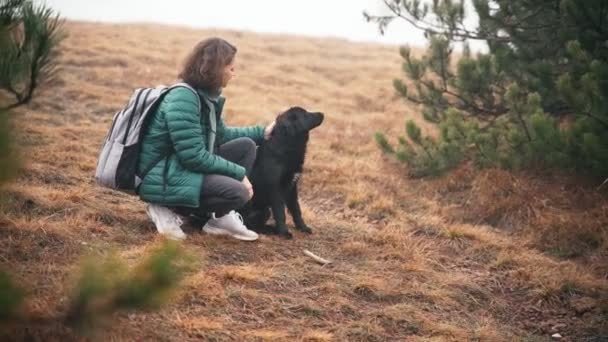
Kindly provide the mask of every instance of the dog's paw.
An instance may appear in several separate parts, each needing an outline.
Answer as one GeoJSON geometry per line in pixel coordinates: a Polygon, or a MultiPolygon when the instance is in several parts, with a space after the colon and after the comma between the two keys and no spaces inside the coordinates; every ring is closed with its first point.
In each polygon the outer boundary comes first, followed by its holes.
{"type": "Polygon", "coordinates": [[[297,229],[302,232],[307,234],[311,234],[313,233],[312,229],[305,225],[300,225],[302,226],[296,226],[296,230],[297,229]]]}
{"type": "Polygon", "coordinates": [[[293,239],[293,235],[288,231],[287,230],[283,231],[279,231],[278,234],[281,237],[285,239],[293,239]]]}

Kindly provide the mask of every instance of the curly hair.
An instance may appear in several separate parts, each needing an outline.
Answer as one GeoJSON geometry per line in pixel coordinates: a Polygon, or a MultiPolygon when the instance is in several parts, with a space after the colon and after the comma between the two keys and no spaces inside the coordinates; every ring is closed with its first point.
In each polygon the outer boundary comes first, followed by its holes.
{"type": "Polygon", "coordinates": [[[224,68],[232,62],[237,51],[237,48],[225,40],[220,38],[209,38],[198,43],[186,59],[183,68],[178,76],[182,80],[195,88],[202,89],[208,91],[218,91],[222,86],[224,68]]]}

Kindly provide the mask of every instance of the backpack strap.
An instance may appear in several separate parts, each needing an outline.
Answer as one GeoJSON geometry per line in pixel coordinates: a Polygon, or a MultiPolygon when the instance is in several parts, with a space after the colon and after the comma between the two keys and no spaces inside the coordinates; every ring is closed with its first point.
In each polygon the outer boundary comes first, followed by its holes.
{"type": "Polygon", "coordinates": [[[209,109],[209,116],[210,130],[207,143],[208,151],[212,154],[214,151],[215,143],[217,131],[217,118],[216,114],[215,107],[207,97],[202,97],[209,109]]]}
{"type": "Polygon", "coordinates": [[[199,95],[197,91],[191,86],[187,83],[183,82],[179,82],[174,84],[168,88],[166,93],[170,92],[169,91],[179,87],[182,87],[187,88],[192,91],[195,95],[196,96],[199,110],[200,113],[201,107],[201,100],[199,95]]]}
{"type": "Polygon", "coordinates": [[[203,100],[209,109],[209,114],[210,130],[207,143],[207,148],[210,153],[214,153],[214,149],[217,131],[217,119],[216,114],[215,107],[211,101],[207,96],[203,95],[201,96],[198,91],[188,84],[184,82],[180,82],[171,86],[168,90],[170,90],[179,87],[184,87],[190,89],[196,96],[198,104],[199,112],[200,113],[202,109],[202,104],[201,100],[203,100]]]}
{"type": "Polygon", "coordinates": [[[138,176],[143,180],[146,175],[161,161],[172,154],[172,149],[170,149],[162,153],[155,159],[151,162],[149,166],[144,169],[138,176]]]}

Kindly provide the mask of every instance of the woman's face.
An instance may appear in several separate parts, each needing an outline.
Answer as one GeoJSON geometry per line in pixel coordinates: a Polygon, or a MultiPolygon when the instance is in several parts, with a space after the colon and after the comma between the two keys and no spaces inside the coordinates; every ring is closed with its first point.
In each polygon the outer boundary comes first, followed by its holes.
{"type": "Polygon", "coordinates": [[[222,88],[226,87],[230,81],[235,75],[235,58],[234,56],[232,62],[224,67],[222,81],[222,88]]]}

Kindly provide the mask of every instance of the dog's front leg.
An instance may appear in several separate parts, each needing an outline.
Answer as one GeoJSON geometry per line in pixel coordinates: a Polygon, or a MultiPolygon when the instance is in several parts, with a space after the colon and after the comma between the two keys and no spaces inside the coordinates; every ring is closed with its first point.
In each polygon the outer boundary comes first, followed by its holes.
{"type": "Polygon", "coordinates": [[[249,211],[247,216],[244,216],[245,223],[248,228],[255,231],[259,233],[271,234],[275,234],[274,227],[271,227],[271,229],[267,229],[266,223],[270,217],[270,208],[265,207],[261,209],[254,208],[249,211]]]}
{"type": "Polygon", "coordinates": [[[285,207],[285,203],[282,195],[280,191],[273,191],[272,200],[272,213],[276,224],[277,234],[290,240],[293,236],[288,230],[286,222],[285,207]]]}
{"type": "Polygon", "coordinates": [[[297,182],[290,187],[290,188],[285,195],[286,199],[286,204],[289,211],[293,219],[296,229],[297,229],[305,233],[312,234],[312,230],[306,225],[303,219],[298,199],[297,182]]]}

